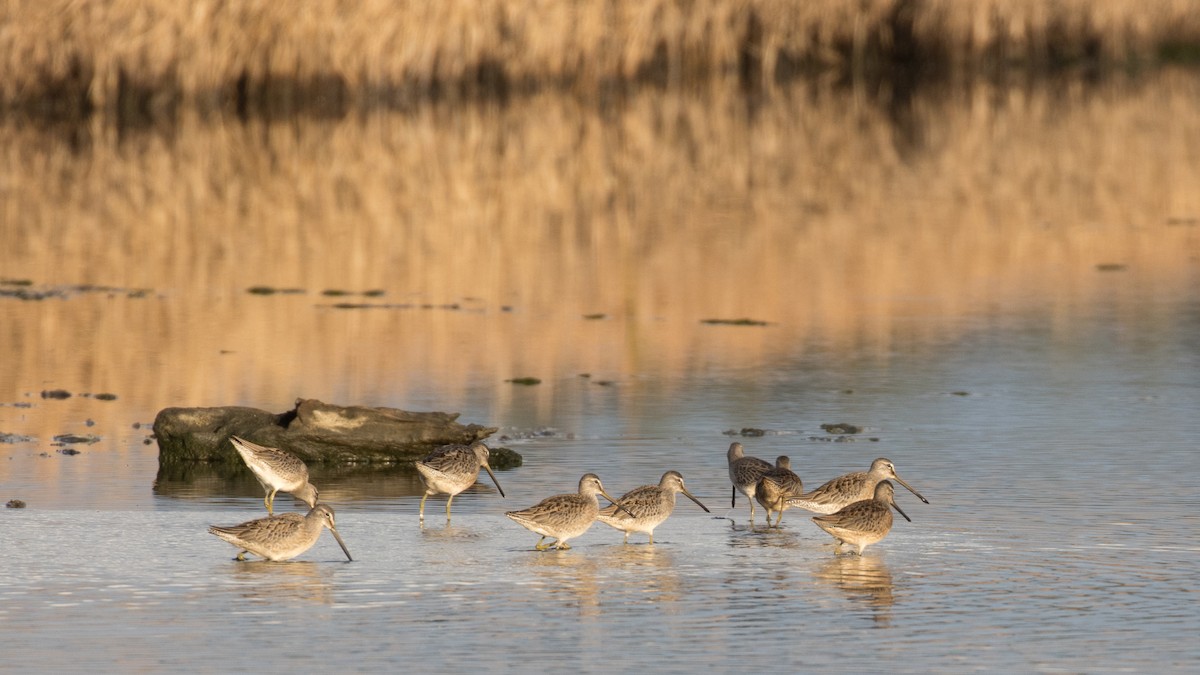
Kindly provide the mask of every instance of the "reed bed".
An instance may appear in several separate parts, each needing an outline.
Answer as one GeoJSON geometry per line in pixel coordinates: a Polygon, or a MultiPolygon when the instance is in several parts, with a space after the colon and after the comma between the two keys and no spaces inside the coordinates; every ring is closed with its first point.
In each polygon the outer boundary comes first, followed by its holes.
{"type": "Polygon", "coordinates": [[[12,0],[0,6],[0,105],[67,114],[94,111],[157,116],[174,112],[179,106],[246,111],[393,104],[448,93],[502,94],[511,90],[550,87],[592,94],[627,83],[649,81],[672,86],[723,80],[768,87],[799,74],[846,76],[900,69],[912,72],[993,69],[1018,64],[1035,69],[1074,63],[1125,65],[1155,63],[1165,54],[1195,53],[1200,41],[1200,14],[1191,0],[831,0],[824,2],[785,2],[778,0],[365,0],[315,0],[299,5],[262,0],[178,2],[174,0],[12,0]]]}
{"type": "MultiPolygon", "coordinates": [[[[1179,330],[1179,318],[1134,301],[1147,286],[1175,294],[1196,288],[1200,170],[1191,151],[1200,145],[1200,81],[1166,70],[1132,87],[1001,86],[979,82],[953,95],[915,98],[903,120],[847,91],[818,87],[790,88],[766,107],[748,108],[737,91],[637,95],[606,111],[566,96],[534,95],[506,105],[436,105],[338,120],[216,122],[188,114],[174,130],[121,135],[98,120],[63,137],[19,122],[0,125],[0,271],[41,285],[84,284],[153,289],[147,298],[97,293],[30,303],[3,297],[6,403],[49,387],[118,393],[123,403],[95,412],[98,425],[144,421],[167,405],[251,404],[282,411],[297,395],[378,405],[408,405],[420,382],[436,380],[447,390],[446,406],[485,384],[500,421],[518,394],[552,407],[556,387],[579,386],[579,372],[619,383],[646,377],[665,386],[709,364],[757,369],[803,357],[810,348],[872,354],[882,369],[898,354],[964,338],[962,317],[1026,316],[1071,343],[1070,308],[1092,303],[1152,334],[1179,330]],[[322,289],[387,291],[385,297],[348,300],[406,306],[339,311],[322,289]],[[765,328],[704,326],[704,318],[767,320],[765,328]],[[245,291],[253,285],[306,289],[303,295],[256,296],[245,291]],[[517,394],[506,378],[540,376],[544,384],[517,394]],[[1125,272],[1099,272],[1102,264],[1123,264],[1125,272]]],[[[53,411],[73,408],[42,403],[38,414],[6,431],[48,437],[72,428],[53,411]]]]}

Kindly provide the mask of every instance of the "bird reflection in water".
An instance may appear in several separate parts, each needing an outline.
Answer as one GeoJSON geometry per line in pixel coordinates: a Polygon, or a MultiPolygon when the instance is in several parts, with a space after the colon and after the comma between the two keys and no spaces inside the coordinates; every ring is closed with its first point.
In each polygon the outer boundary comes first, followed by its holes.
{"type": "Polygon", "coordinates": [[[568,551],[552,550],[549,555],[526,556],[523,561],[528,568],[531,577],[538,579],[538,584],[529,587],[559,605],[577,607],[581,617],[596,617],[600,615],[600,591],[598,577],[601,564],[591,557],[571,555],[568,551]]]}
{"type": "Polygon", "coordinates": [[[730,531],[736,535],[729,538],[729,546],[736,548],[796,548],[806,545],[805,539],[799,536],[798,531],[768,526],[757,526],[752,522],[748,524],[740,524],[733,519],[728,519],[730,526],[730,531]]]}
{"type": "Polygon", "coordinates": [[[607,570],[619,570],[629,574],[638,580],[637,584],[624,588],[630,595],[625,597],[629,603],[648,603],[653,605],[657,611],[670,611],[675,610],[682,597],[681,582],[675,558],[671,551],[665,547],[650,545],[631,547],[624,546],[607,548],[599,557],[598,561],[601,568],[607,570]]]}
{"type": "Polygon", "coordinates": [[[237,592],[245,599],[258,603],[275,606],[294,600],[321,605],[332,605],[334,600],[332,589],[333,572],[330,566],[308,561],[291,561],[284,563],[261,560],[247,562],[231,565],[231,576],[238,584],[237,592]]]}
{"type": "Polygon", "coordinates": [[[853,602],[870,610],[872,619],[879,628],[889,626],[891,621],[891,609],[894,603],[894,585],[891,571],[880,556],[837,556],[823,562],[815,568],[813,574],[814,578],[841,591],[853,602]]]}
{"type": "Polygon", "coordinates": [[[476,527],[455,525],[447,520],[444,525],[429,526],[422,523],[420,527],[421,538],[428,541],[449,542],[459,541],[464,542],[484,539],[484,532],[476,527]]]}

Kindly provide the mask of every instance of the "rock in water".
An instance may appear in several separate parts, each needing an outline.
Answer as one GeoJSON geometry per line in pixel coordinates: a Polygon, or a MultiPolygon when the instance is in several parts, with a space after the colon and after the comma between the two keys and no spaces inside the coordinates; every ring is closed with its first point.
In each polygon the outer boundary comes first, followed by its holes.
{"type": "Polygon", "coordinates": [[[160,449],[160,465],[188,462],[242,462],[228,440],[230,435],[236,435],[265,446],[283,448],[309,463],[412,463],[445,444],[469,444],[492,435],[497,428],[457,423],[458,413],[430,412],[412,412],[385,407],[340,406],[310,399],[298,399],[293,410],[278,414],[247,407],[169,408],[160,410],[152,427],[160,449]]]}

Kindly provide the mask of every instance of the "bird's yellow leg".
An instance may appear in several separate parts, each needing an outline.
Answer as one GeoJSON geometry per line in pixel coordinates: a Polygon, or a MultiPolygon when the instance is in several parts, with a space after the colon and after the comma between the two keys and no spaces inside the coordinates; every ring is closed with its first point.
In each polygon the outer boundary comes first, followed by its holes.
{"type": "Polygon", "coordinates": [[[236,560],[241,561],[246,561],[245,555],[250,552],[249,551],[243,550],[236,556],[236,560]]]}
{"type": "Polygon", "coordinates": [[[447,502],[446,507],[446,513],[447,521],[449,521],[451,517],[451,505],[454,495],[450,495],[447,502]]]}
{"type": "Polygon", "coordinates": [[[275,490],[270,490],[264,499],[264,503],[268,511],[269,515],[273,515],[273,502],[276,492],[275,490]]]}
{"type": "Polygon", "coordinates": [[[425,493],[422,498],[420,502],[419,513],[419,518],[422,522],[424,518],[423,514],[426,500],[429,495],[428,493],[425,493]]]}
{"type": "Polygon", "coordinates": [[[551,544],[542,544],[547,537],[543,535],[535,545],[535,549],[539,551],[544,551],[548,549],[551,544]]]}

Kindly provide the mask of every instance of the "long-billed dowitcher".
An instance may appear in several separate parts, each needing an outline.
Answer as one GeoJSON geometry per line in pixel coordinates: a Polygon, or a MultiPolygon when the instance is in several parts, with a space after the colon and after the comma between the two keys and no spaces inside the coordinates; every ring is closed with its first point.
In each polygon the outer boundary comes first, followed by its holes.
{"type": "Polygon", "coordinates": [[[269,514],[273,514],[273,503],[276,493],[280,491],[291,493],[294,497],[303,501],[311,508],[315,506],[318,500],[318,491],[309,481],[308,469],[304,462],[291,453],[278,449],[259,445],[235,436],[230,436],[231,442],[266,492],[264,502],[269,514]]]}
{"type": "Polygon", "coordinates": [[[649,535],[649,543],[653,544],[653,530],[670,516],[675,506],[677,493],[682,493],[702,508],[705,512],[709,512],[708,508],[685,488],[683,476],[677,471],[668,471],[662,475],[659,484],[641,486],[629,491],[616,502],[624,509],[619,511],[616,505],[607,506],[599,511],[597,519],[613,528],[624,531],[627,544],[630,532],[640,532],[649,535]]]}
{"type": "Polygon", "coordinates": [[[254,520],[232,526],[210,526],[208,531],[241,549],[236,559],[244,562],[246,553],[252,553],[270,561],[285,561],[304,553],[316,543],[324,526],[329,529],[350,561],[352,557],[337,530],[333,510],[325,504],[317,504],[305,516],[298,513],[287,513],[254,520]]]}
{"type": "Polygon", "coordinates": [[[733,488],[731,499],[731,508],[736,508],[736,495],[739,490],[750,500],[751,516],[752,521],[755,513],[754,500],[758,482],[764,474],[773,469],[771,464],[759,458],[744,455],[744,448],[739,442],[732,442],[727,452],[728,469],[733,488]]]}
{"type": "Polygon", "coordinates": [[[429,496],[437,494],[449,494],[446,506],[446,518],[450,520],[451,503],[454,497],[476,482],[480,468],[485,469],[503,498],[504,493],[489,465],[490,450],[483,442],[476,442],[469,445],[447,445],[440,448],[415,464],[426,490],[420,502],[419,519],[424,521],[424,508],[426,500],[429,496]]]}
{"type": "Polygon", "coordinates": [[[833,479],[808,493],[788,499],[788,504],[821,514],[831,514],[858,501],[871,499],[879,482],[886,479],[893,479],[908,489],[924,503],[930,502],[898,476],[891,460],[884,458],[878,458],[873,462],[869,471],[849,473],[833,479]]]}
{"type": "Polygon", "coordinates": [[[616,503],[605,491],[597,475],[589,473],[581,477],[577,493],[561,494],[550,497],[527,509],[505,513],[509,518],[542,537],[534,547],[541,552],[551,547],[558,549],[570,549],[566,542],[585,533],[596,519],[599,511],[598,495],[602,495],[611,502],[616,503]],[[548,536],[556,540],[551,544],[542,544],[548,536]]]}
{"type": "Polygon", "coordinates": [[[783,513],[788,507],[787,498],[798,496],[803,493],[801,478],[790,469],[790,458],[786,456],[779,456],[776,461],[775,468],[763,475],[756,487],[755,498],[767,511],[766,517],[768,527],[772,527],[771,518],[772,511],[779,513],[773,526],[778,527],[781,521],[783,513]]]}
{"type": "Polygon", "coordinates": [[[832,514],[817,516],[811,518],[815,523],[837,540],[835,554],[840,553],[842,544],[856,545],[859,556],[866,547],[883,539],[891,529],[893,522],[890,507],[894,509],[911,522],[911,520],[894,501],[894,487],[889,481],[884,480],[875,485],[873,498],[855,502],[832,514]]]}

